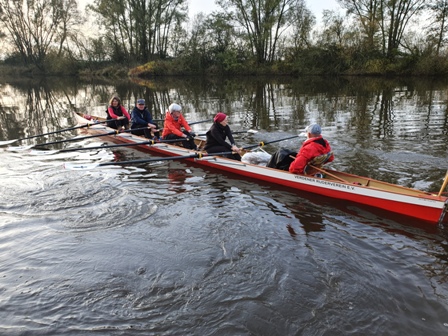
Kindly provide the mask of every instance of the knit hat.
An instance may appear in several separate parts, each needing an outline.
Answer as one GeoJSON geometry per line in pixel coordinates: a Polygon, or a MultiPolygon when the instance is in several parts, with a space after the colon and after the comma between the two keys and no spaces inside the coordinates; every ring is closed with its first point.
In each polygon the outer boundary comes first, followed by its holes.
{"type": "Polygon", "coordinates": [[[174,113],[172,112],[179,111],[179,113],[182,109],[181,106],[175,103],[174,103],[170,105],[168,109],[170,111],[168,112],[174,113]]]}
{"type": "Polygon", "coordinates": [[[137,102],[138,105],[144,105],[145,104],[145,100],[143,99],[138,99],[137,102]]]}
{"type": "Polygon", "coordinates": [[[218,122],[219,123],[226,119],[227,115],[221,112],[219,112],[214,118],[214,122],[218,122]]]}
{"type": "Polygon", "coordinates": [[[305,130],[306,133],[310,133],[314,135],[320,135],[322,131],[320,125],[316,124],[310,124],[305,130]]]}

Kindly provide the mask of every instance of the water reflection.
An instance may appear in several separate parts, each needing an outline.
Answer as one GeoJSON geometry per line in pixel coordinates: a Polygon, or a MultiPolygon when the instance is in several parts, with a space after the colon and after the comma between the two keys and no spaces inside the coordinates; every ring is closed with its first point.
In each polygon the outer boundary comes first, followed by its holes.
{"type": "MultiPolygon", "coordinates": [[[[114,153],[127,161],[148,156],[144,153],[128,148],[33,158],[24,154],[0,152],[0,214],[0,238],[2,311],[5,318],[0,321],[0,330],[7,334],[21,334],[25,328],[31,334],[163,334],[252,334],[260,335],[327,334],[330,326],[334,334],[358,333],[362,330],[374,330],[378,334],[388,334],[392,329],[400,334],[446,335],[447,311],[446,267],[448,253],[446,237],[411,226],[405,221],[391,219],[377,212],[313,195],[298,192],[179,161],[135,166],[114,166],[88,171],[66,171],[61,168],[61,160],[113,160],[114,153]]],[[[372,175],[376,165],[389,159],[389,168],[398,167],[400,171],[423,183],[427,167],[409,166],[414,160],[432,166],[447,157],[421,152],[422,148],[400,155],[393,151],[386,153],[376,148],[354,148],[330,125],[325,129],[342,150],[338,157],[342,165],[359,151],[375,163],[369,164],[360,161],[355,165],[372,175]]],[[[270,135],[276,137],[289,131],[272,130],[241,141],[255,142],[270,135]]],[[[396,140],[409,147],[406,139],[400,137],[396,140]]],[[[76,143],[85,147],[93,140],[76,143]]],[[[349,136],[356,141],[353,128],[349,136]]]]}
{"type": "MultiPolygon", "coordinates": [[[[440,177],[445,173],[448,141],[448,81],[412,79],[346,78],[271,78],[205,79],[188,77],[133,82],[125,81],[84,81],[64,78],[27,81],[8,79],[0,88],[0,140],[12,139],[60,129],[73,125],[72,109],[94,115],[104,115],[108,99],[114,94],[119,95],[127,108],[133,107],[137,98],[145,98],[155,119],[162,119],[166,107],[175,100],[182,105],[188,120],[195,121],[209,119],[219,110],[226,112],[232,119],[232,128],[236,130],[254,128],[261,130],[259,136],[278,138],[287,134],[297,134],[309,123],[318,122],[324,127],[324,136],[329,139],[336,154],[334,168],[391,182],[412,186],[421,182],[428,188],[441,187],[440,177]],[[396,157],[411,158],[405,164],[396,157]]],[[[71,132],[26,141],[29,144],[72,137],[75,133],[71,132]]],[[[296,150],[300,145],[297,140],[268,147],[274,151],[280,146],[289,146],[296,150]]],[[[205,131],[210,127],[206,122],[194,126],[195,131],[205,131]]],[[[241,139],[243,145],[259,140],[255,137],[250,139],[241,139]]]]}
{"type": "Polygon", "coordinates": [[[187,190],[184,185],[184,184],[187,178],[187,173],[185,170],[181,169],[175,169],[169,168],[168,171],[168,178],[170,182],[170,190],[174,190],[177,193],[181,193],[187,190]]]}

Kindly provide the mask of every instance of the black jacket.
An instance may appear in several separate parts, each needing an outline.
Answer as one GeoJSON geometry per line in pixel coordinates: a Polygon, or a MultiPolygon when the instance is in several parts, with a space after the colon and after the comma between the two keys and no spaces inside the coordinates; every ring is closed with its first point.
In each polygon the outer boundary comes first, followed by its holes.
{"type": "Polygon", "coordinates": [[[231,131],[229,126],[227,124],[224,128],[220,123],[215,122],[206,133],[206,143],[204,149],[206,150],[216,146],[223,146],[231,150],[233,145],[236,145],[231,131]],[[226,138],[229,138],[230,144],[226,142],[226,138]]]}

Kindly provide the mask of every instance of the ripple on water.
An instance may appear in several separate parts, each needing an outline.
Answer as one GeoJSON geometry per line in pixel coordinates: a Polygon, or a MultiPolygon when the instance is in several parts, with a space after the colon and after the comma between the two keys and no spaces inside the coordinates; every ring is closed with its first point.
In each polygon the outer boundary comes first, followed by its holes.
{"type": "Polygon", "coordinates": [[[157,207],[147,195],[144,189],[131,189],[123,187],[122,182],[127,179],[127,175],[132,174],[135,170],[120,168],[109,168],[92,171],[85,171],[77,172],[64,170],[60,162],[51,160],[47,161],[29,161],[23,158],[14,158],[10,161],[7,161],[5,170],[0,167],[0,175],[8,180],[8,187],[0,187],[2,193],[0,197],[0,211],[20,216],[40,217],[45,216],[49,222],[58,223],[62,227],[77,231],[100,230],[120,226],[145,220],[156,212],[157,207]]]}

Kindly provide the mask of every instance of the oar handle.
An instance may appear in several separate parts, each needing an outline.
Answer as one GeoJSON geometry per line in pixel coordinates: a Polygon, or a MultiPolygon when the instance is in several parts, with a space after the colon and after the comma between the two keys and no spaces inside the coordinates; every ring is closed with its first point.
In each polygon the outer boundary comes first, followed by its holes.
{"type": "MultiPolygon", "coordinates": [[[[151,129],[151,127],[147,126],[145,127],[137,128],[124,130],[123,132],[131,132],[132,134],[132,131],[136,131],[140,130],[151,129]]],[[[154,131],[158,131],[160,130],[156,130],[154,131]]]]}

